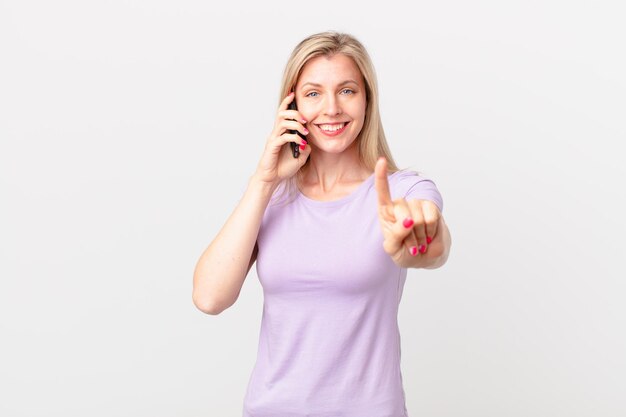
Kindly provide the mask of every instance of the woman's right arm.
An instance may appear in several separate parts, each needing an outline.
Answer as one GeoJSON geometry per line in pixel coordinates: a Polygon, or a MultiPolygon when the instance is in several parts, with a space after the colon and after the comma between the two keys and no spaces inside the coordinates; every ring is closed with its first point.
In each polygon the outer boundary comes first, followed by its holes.
{"type": "Polygon", "coordinates": [[[275,186],[259,180],[253,175],[241,200],[216,237],[202,254],[196,266],[193,279],[193,301],[197,308],[208,314],[218,314],[233,304],[238,297],[244,281],[251,267],[256,259],[258,249],[256,241],[264,213],[274,190],[275,186]]]}
{"type": "Polygon", "coordinates": [[[309,133],[303,125],[304,121],[297,110],[289,110],[288,105],[295,99],[291,94],[284,99],[279,107],[273,131],[268,139],[262,156],[256,171],[249,181],[248,186],[242,198],[229,218],[218,234],[202,254],[194,270],[192,299],[197,308],[208,314],[218,314],[232,305],[237,300],[245,279],[256,258],[258,250],[256,242],[265,211],[275,189],[282,180],[292,177],[305,163],[311,151],[311,147],[302,145],[298,159],[293,157],[289,142],[301,143],[302,139],[296,133],[289,133],[289,130],[298,130],[305,135],[309,133]]]}

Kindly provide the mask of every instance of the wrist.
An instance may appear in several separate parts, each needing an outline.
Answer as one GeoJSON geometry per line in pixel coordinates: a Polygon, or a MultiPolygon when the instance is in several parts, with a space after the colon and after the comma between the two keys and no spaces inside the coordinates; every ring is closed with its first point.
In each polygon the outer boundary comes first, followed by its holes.
{"type": "Polygon", "coordinates": [[[254,174],[250,178],[248,183],[248,187],[253,189],[258,190],[265,194],[272,195],[275,190],[278,186],[278,182],[270,182],[262,180],[254,174]]]}

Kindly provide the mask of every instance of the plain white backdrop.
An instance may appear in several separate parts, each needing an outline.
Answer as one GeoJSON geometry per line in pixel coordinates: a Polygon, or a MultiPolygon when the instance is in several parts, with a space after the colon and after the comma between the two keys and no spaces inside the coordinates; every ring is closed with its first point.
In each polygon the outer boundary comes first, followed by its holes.
{"type": "Polygon", "coordinates": [[[449,262],[437,271],[409,270],[400,309],[404,385],[410,417],[481,417],[626,416],[626,277],[623,252],[626,232],[623,149],[626,108],[625,8],[618,2],[490,0],[368,4],[360,1],[277,2],[137,1],[0,1],[0,416],[240,417],[243,395],[255,360],[263,299],[255,268],[251,270],[236,304],[216,317],[203,314],[191,303],[192,276],[196,261],[234,209],[258,161],[273,124],[282,69],[293,47],[306,35],[330,29],[352,33],[368,48],[377,70],[383,122],[395,160],[434,179],[442,194],[453,243],[449,262]]]}

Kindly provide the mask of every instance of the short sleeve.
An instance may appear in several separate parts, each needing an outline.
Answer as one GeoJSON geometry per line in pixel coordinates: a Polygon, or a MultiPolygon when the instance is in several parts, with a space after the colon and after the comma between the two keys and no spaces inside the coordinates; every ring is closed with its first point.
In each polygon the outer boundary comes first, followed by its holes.
{"type": "Polygon", "coordinates": [[[394,177],[397,189],[397,195],[402,197],[407,200],[412,199],[420,199],[432,201],[438,208],[443,213],[443,199],[435,183],[432,179],[423,176],[413,171],[399,171],[395,173],[394,177]]]}

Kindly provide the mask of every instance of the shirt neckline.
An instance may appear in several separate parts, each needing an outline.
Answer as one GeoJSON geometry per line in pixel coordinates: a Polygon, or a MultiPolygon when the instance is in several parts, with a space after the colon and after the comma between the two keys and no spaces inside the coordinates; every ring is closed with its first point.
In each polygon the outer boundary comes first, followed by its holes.
{"type": "Polygon", "coordinates": [[[375,173],[373,173],[360,184],[352,192],[345,196],[335,200],[324,201],[312,199],[308,197],[301,192],[299,188],[297,188],[298,196],[301,201],[308,205],[316,207],[334,207],[342,205],[347,203],[351,201],[364,192],[371,185],[373,185],[375,173]]]}

